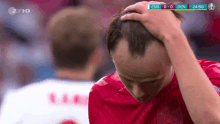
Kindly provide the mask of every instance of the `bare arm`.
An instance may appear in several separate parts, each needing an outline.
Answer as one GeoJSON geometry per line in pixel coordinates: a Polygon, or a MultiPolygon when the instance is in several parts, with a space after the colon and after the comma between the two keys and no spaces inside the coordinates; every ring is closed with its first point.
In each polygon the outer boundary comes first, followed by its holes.
{"type": "Polygon", "coordinates": [[[170,58],[174,68],[178,81],[181,92],[187,108],[191,117],[194,122],[199,124],[220,123],[220,98],[216,91],[214,89],[212,84],[207,76],[200,66],[195,56],[188,43],[186,38],[183,33],[179,32],[177,36],[168,36],[165,40],[165,45],[170,58]]]}

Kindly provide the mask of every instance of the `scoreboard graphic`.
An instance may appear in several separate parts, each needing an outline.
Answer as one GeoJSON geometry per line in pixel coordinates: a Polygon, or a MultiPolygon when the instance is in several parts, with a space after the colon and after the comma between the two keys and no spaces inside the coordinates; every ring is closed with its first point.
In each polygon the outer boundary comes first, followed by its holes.
{"type": "Polygon", "coordinates": [[[149,4],[148,6],[148,10],[168,10],[183,11],[189,11],[204,10],[213,10],[215,9],[215,5],[212,3],[208,4],[149,4]]]}

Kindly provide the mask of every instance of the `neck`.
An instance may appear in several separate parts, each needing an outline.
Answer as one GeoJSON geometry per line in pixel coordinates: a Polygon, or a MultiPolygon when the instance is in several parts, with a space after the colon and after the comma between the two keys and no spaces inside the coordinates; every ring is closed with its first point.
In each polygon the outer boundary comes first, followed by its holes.
{"type": "Polygon", "coordinates": [[[67,69],[61,68],[63,69],[58,69],[56,72],[56,76],[62,78],[73,80],[94,80],[95,69],[91,68],[93,67],[89,67],[87,68],[82,70],[78,69],[67,69]]]}

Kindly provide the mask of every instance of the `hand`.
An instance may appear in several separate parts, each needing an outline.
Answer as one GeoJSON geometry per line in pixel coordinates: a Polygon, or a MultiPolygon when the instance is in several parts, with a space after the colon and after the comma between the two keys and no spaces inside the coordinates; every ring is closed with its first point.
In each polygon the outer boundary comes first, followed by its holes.
{"type": "Polygon", "coordinates": [[[126,14],[120,18],[122,19],[120,20],[131,20],[140,21],[145,27],[148,31],[158,39],[164,42],[166,37],[174,36],[172,35],[178,36],[179,31],[180,32],[182,33],[181,26],[181,20],[175,17],[175,15],[170,11],[156,11],[148,10],[148,4],[166,4],[162,2],[155,2],[153,1],[149,2],[143,1],[145,2],[139,2],[133,5],[131,5],[126,8],[125,8],[124,12],[135,11],[139,13],[134,13],[126,14]]]}

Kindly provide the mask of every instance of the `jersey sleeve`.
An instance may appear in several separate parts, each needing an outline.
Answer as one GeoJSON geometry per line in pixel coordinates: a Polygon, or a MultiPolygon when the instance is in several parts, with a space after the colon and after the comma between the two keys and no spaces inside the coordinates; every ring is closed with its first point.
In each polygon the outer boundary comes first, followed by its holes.
{"type": "Polygon", "coordinates": [[[89,107],[88,105],[89,113],[89,118],[90,124],[97,124],[99,123],[102,124],[106,122],[102,122],[103,117],[102,119],[103,114],[102,114],[101,110],[105,103],[105,100],[113,96],[119,92],[124,86],[117,75],[117,73],[113,73],[109,75],[100,79],[96,84],[94,84],[90,92],[89,99],[89,107]]]}
{"type": "Polygon", "coordinates": [[[21,116],[20,111],[22,110],[21,107],[22,106],[17,106],[18,102],[19,102],[19,98],[17,97],[15,93],[10,91],[10,92],[7,93],[4,97],[1,108],[0,120],[0,124],[19,124],[22,122],[18,120],[22,117],[21,116]]]}
{"type": "Polygon", "coordinates": [[[103,100],[99,90],[99,86],[98,84],[94,84],[94,86],[93,86],[89,95],[89,104],[88,102],[89,106],[88,105],[89,113],[89,120],[90,124],[95,124],[96,122],[97,117],[100,109],[102,105],[103,100]]]}
{"type": "Polygon", "coordinates": [[[203,69],[214,86],[214,88],[220,96],[220,63],[211,61],[203,60],[201,65],[203,69]]]}

